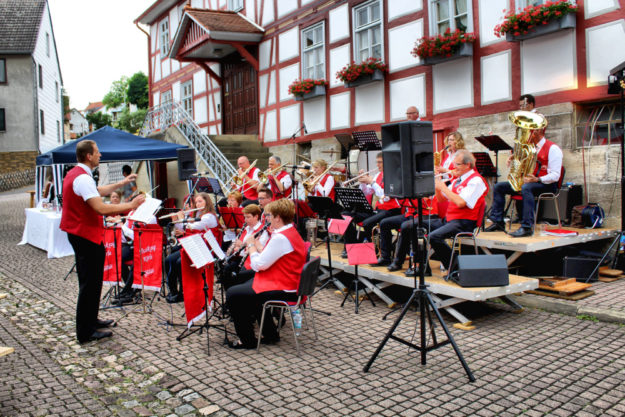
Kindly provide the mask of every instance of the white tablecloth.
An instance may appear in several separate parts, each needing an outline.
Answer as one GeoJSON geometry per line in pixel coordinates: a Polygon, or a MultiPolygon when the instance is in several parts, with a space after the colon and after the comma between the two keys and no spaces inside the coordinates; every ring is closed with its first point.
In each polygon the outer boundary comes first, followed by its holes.
{"type": "Polygon", "coordinates": [[[61,217],[61,213],[42,211],[36,208],[25,209],[26,219],[23,235],[20,245],[29,244],[43,250],[47,251],[49,258],[58,258],[75,254],[68,240],[67,233],[59,229],[61,217]]]}

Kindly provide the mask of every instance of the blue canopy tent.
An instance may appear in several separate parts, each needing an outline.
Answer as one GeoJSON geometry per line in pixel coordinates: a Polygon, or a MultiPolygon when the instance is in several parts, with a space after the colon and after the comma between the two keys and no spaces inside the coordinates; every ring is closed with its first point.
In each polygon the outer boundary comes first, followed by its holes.
{"type": "MultiPolygon", "coordinates": [[[[76,164],[76,146],[78,142],[85,140],[92,140],[96,143],[101,154],[100,162],[142,161],[167,160],[177,159],[177,149],[186,148],[185,146],[137,136],[111,127],[105,126],[77,140],[72,141],[36,157],[36,187],[37,201],[39,201],[45,181],[44,174],[45,166],[52,166],[55,190],[62,190],[62,180],[63,164],[76,164]]],[[[147,164],[150,183],[152,185],[152,164],[147,164]]]]}

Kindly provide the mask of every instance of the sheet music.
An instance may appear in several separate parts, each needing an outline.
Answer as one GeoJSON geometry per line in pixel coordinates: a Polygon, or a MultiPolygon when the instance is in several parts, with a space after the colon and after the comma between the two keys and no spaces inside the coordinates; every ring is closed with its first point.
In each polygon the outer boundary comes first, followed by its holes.
{"type": "Polygon", "coordinates": [[[193,234],[193,235],[180,239],[179,241],[191,260],[195,268],[199,269],[210,263],[214,262],[214,258],[208,248],[201,235],[199,234],[193,234]]]}
{"type": "Polygon", "coordinates": [[[153,198],[146,194],[145,202],[139,206],[129,218],[131,220],[145,223],[149,224],[151,219],[161,206],[162,202],[161,200],[153,198]]]}
{"type": "Polygon", "coordinates": [[[204,237],[217,257],[221,260],[225,259],[225,255],[216,239],[213,234],[211,230],[208,230],[204,235],[204,237]]]}

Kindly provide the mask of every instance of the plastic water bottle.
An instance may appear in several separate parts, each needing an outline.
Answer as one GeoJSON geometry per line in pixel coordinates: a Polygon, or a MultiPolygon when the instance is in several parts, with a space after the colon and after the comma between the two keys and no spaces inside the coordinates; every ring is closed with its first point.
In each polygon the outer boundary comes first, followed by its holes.
{"type": "Polygon", "coordinates": [[[295,332],[295,333],[298,337],[300,334],[301,329],[302,325],[302,316],[301,312],[299,308],[296,309],[291,311],[292,316],[294,324],[295,332]]]}

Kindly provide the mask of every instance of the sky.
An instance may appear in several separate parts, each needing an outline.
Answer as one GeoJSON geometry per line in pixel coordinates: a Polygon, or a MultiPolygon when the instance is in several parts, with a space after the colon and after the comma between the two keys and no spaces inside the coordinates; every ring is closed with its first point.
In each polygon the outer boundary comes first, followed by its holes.
{"type": "Polygon", "coordinates": [[[129,77],[139,71],[148,72],[147,49],[147,36],[134,25],[133,21],[157,0],[48,0],[51,14],[54,34],[58,51],[64,87],[70,98],[70,107],[82,110],[91,102],[101,101],[110,88],[113,81],[119,80],[124,75],[129,77]]]}

